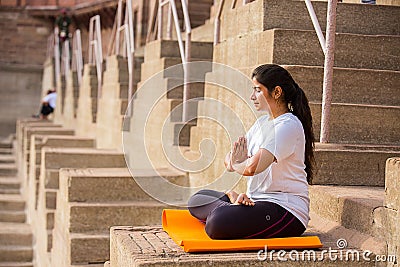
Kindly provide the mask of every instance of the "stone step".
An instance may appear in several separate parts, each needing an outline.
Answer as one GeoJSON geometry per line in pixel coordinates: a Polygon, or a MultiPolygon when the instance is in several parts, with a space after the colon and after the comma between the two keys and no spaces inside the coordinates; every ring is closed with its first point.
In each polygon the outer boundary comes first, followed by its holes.
{"type": "MultiPolygon", "coordinates": [[[[129,88],[128,83],[116,83],[105,80],[103,84],[104,92],[102,96],[103,101],[113,99],[114,101],[117,99],[126,99],[128,98],[129,88]]],[[[137,83],[134,83],[132,87],[132,94],[136,93],[137,87],[137,83]]],[[[139,78],[140,80],[140,75],[139,78]]]]}
{"type": "MultiPolygon", "coordinates": [[[[109,259],[110,251],[110,241],[109,232],[101,234],[94,234],[90,235],[84,234],[77,234],[75,233],[71,234],[69,242],[71,253],[70,255],[72,266],[76,266],[73,264],[81,264],[93,262],[94,263],[104,262],[109,259]]],[[[88,267],[92,267],[92,264],[89,264],[88,267]]],[[[95,263],[93,266],[97,266],[95,263]]]]}
{"type": "Polygon", "coordinates": [[[75,233],[86,233],[102,231],[108,231],[109,228],[114,225],[134,225],[138,226],[151,225],[160,225],[162,210],[171,207],[165,204],[153,201],[114,201],[116,202],[104,203],[86,203],[70,202],[62,207],[64,209],[68,209],[69,217],[64,219],[69,221],[69,231],[75,233]]]}
{"type": "MultiPolygon", "coordinates": [[[[395,18],[400,16],[400,8],[375,5],[366,5],[339,3],[337,7],[336,32],[341,33],[350,33],[374,35],[400,35],[399,21],[395,18]]],[[[263,12],[265,17],[263,24],[264,29],[282,28],[291,29],[314,30],[307,8],[303,1],[280,1],[268,0],[264,2],[263,12]],[[294,11],[297,16],[292,16],[294,11]]],[[[325,31],[327,12],[327,3],[314,1],[312,3],[320,24],[323,31],[325,31]]],[[[254,6],[259,6],[263,3],[258,3],[254,6]]],[[[252,16],[251,12],[248,16],[252,16]]]]}
{"type": "MultiPolygon", "coordinates": [[[[167,98],[170,99],[183,99],[183,92],[184,88],[182,79],[167,78],[166,81],[167,98]]],[[[190,93],[188,97],[189,99],[194,98],[200,98],[204,97],[204,90],[205,84],[203,83],[190,83],[190,93]]]]}
{"type": "Polygon", "coordinates": [[[13,155],[0,155],[0,164],[6,163],[7,164],[14,163],[15,161],[15,156],[13,155]]]}
{"type": "Polygon", "coordinates": [[[20,186],[20,182],[18,178],[16,178],[0,177],[0,189],[18,189],[19,191],[20,186]]]}
{"type": "Polygon", "coordinates": [[[11,149],[13,147],[12,142],[2,141],[0,141],[0,148],[4,148],[11,149]]]}
{"type": "Polygon", "coordinates": [[[3,211],[23,211],[25,208],[25,203],[21,196],[19,195],[0,195],[0,210],[3,211]]]}
{"type": "Polygon", "coordinates": [[[105,262],[104,264],[100,263],[99,264],[95,263],[91,264],[90,262],[89,264],[85,264],[71,265],[71,267],[103,267],[105,266],[105,262]]]}
{"type": "Polygon", "coordinates": [[[33,237],[30,225],[26,224],[16,223],[12,223],[0,222],[0,245],[13,246],[31,246],[32,244],[33,237]]]}
{"type": "Polygon", "coordinates": [[[54,148],[46,147],[42,149],[42,160],[44,159],[43,165],[45,169],[73,168],[87,168],[100,166],[104,168],[111,167],[126,167],[124,155],[120,152],[115,151],[111,150],[88,148],[54,148]]]}
{"type": "MultiPolygon", "coordinates": [[[[332,103],[331,107],[330,122],[330,142],[335,143],[377,144],[388,145],[400,145],[400,134],[398,120],[400,116],[400,106],[390,106],[368,105],[354,104],[336,103],[332,103]]],[[[311,102],[310,106],[313,118],[314,133],[317,140],[319,139],[321,114],[321,103],[311,102]]]]}
{"type": "MultiPolygon", "coordinates": [[[[173,40],[156,40],[146,44],[145,52],[144,57],[145,63],[149,59],[168,57],[173,57],[180,58],[180,52],[178,42],[173,40]]],[[[207,43],[203,42],[192,42],[191,53],[191,59],[212,59],[213,49],[213,45],[211,42],[207,43]]]]}
{"type": "Polygon", "coordinates": [[[25,262],[31,262],[33,259],[33,251],[32,247],[16,246],[6,246],[0,245],[0,262],[20,262],[18,261],[25,262]]]}
{"type": "MultiPolygon", "coordinates": [[[[400,71],[394,71],[358,69],[344,68],[334,68],[333,86],[332,93],[332,102],[337,103],[370,104],[377,105],[400,106],[400,97],[394,97],[397,93],[396,89],[398,85],[400,77],[400,71]],[[388,85],[382,88],[381,84],[388,85]]],[[[323,78],[323,67],[315,66],[305,66],[287,65],[285,67],[291,74],[300,86],[305,92],[309,101],[321,102],[322,98],[323,78]]]]}
{"type": "Polygon", "coordinates": [[[30,262],[0,262],[0,267],[33,267],[34,265],[30,262]]]}
{"type": "Polygon", "coordinates": [[[24,223],[26,220],[26,216],[25,211],[6,211],[2,210],[4,211],[0,211],[0,222],[5,222],[20,223],[24,223]]]}
{"type": "Polygon", "coordinates": [[[196,121],[192,121],[187,123],[177,122],[173,123],[174,131],[174,138],[173,145],[178,146],[190,146],[190,138],[191,128],[195,126],[196,126],[196,121]]]}
{"type": "MultiPolygon", "coordinates": [[[[24,136],[24,140],[26,143],[26,148],[29,149],[30,147],[31,135],[61,135],[63,136],[68,135],[73,136],[74,134],[74,130],[69,129],[65,129],[57,127],[39,127],[33,126],[35,127],[27,127],[25,130],[24,136]]],[[[25,148],[25,144],[24,142],[24,146],[25,148]]]]}
{"type": "MultiPolygon", "coordinates": [[[[234,9],[224,8],[221,20],[221,39],[222,41],[232,38],[242,37],[250,33],[273,29],[281,29],[314,30],[314,28],[304,1],[285,1],[268,0],[264,1],[256,1],[234,9]],[[296,16],[292,16],[295,12],[296,16]]],[[[341,33],[345,33],[375,35],[399,35],[399,22],[395,19],[400,15],[399,7],[386,7],[374,5],[344,4],[339,3],[337,7],[337,21],[336,32],[341,33]]],[[[323,32],[326,26],[327,10],[327,4],[322,2],[313,1],[313,5],[323,32]]]]}
{"type": "Polygon", "coordinates": [[[1,189],[0,187],[0,194],[20,194],[20,190],[19,188],[17,189],[1,189]]]}
{"type": "Polygon", "coordinates": [[[17,148],[18,152],[22,152],[24,148],[24,144],[26,137],[27,139],[26,133],[26,129],[30,127],[43,128],[57,128],[61,129],[61,125],[57,124],[52,123],[54,122],[39,120],[35,119],[34,121],[26,120],[19,120],[18,119],[16,129],[17,127],[17,131],[16,135],[18,147],[17,148]]]}
{"type": "MultiPolygon", "coordinates": [[[[172,183],[182,186],[188,186],[188,178],[182,173],[166,169],[154,171],[150,170],[135,170],[131,173],[125,168],[89,168],[87,169],[65,169],[60,172],[60,188],[61,192],[66,191],[60,195],[64,196],[66,201],[73,202],[81,202],[100,203],[114,201],[150,201],[155,199],[147,193],[134,181],[138,179],[149,184],[153,183],[156,184],[160,176],[172,183]]],[[[162,193],[162,189],[160,189],[160,194],[162,193]]],[[[173,192],[170,193],[172,198],[173,192]]],[[[175,197],[181,197],[179,195],[175,197]]]]}
{"type": "Polygon", "coordinates": [[[345,185],[384,186],[385,182],[385,166],[387,158],[400,155],[400,147],[390,146],[380,146],[345,144],[329,144],[315,143],[315,152],[316,166],[315,166],[313,183],[323,185],[345,185]]]}
{"type": "Polygon", "coordinates": [[[43,135],[35,134],[35,149],[39,149],[43,147],[43,146],[54,147],[95,147],[95,140],[91,138],[88,138],[79,136],[67,135],[43,135]]]}
{"type": "Polygon", "coordinates": [[[15,176],[17,174],[17,170],[16,165],[15,163],[2,163],[4,164],[0,164],[0,176],[15,176]]]}
{"type": "MultiPolygon", "coordinates": [[[[113,66],[105,71],[104,74],[104,81],[107,83],[128,83],[129,81],[129,72],[127,60],[123,65],[119,67],[113,66]]],[[[133,70],[133,82],[136,83],[140,81],[141,63],[142,65],[143,60],[134,63],[133,70]]],[[[107,61],[109,61],[109,58],[107,58],[107,61]]]]}
{"type": "MultiPolygon", "coordinates": [[[[309,265],[312,260],[312,266],[343,266],[343,262],[335,258],[334,255],[345,255],[347,250],[352,250],[362,258],[362,254],[364,250],[369,250],[373,253],[369,254],[372,260],[377,253],[383,253],[385,244],[369,236],[344,227],[334,222],[322,218],[314,213],[310,213],[311,219],[305,235],[318,235],[323,244],[323,248],[315,251],[315,260],[313,260],[313,253],[310,253],[311,260],[307,261],[307,253],[305,256],[305,261],[301,259],[301,251],[297,251],[300,260],[290,259],[289,252],[279,256],[279,261],[277,253],[261,259],[257,258],[257,251],[241,252],[186,253],[176,244],[171,239],[160,227],[156,226],[141,227],[123,226],[116,226],[111,228],[110,233],[110,263],[111,267],[129,267],[133,261],[136,266],[176,266],[176,259],[179,259],[179,263],[188,266],[245,266],[254,266],[270,264],[274,266],[302,266],[309,265]],[[342,251],[337,247],[338,240],[342,239],[345,235],[347,245],[342,251]],[[331,251],[330,257],[328,251],[331,251]]],[[[353,261],[349,258],[351,260],[346,262],[346,266],[375,266],[374,260],[366,261],[353,261]]],[[[260,254],[265,257],[265,253],[260,254]]]]}
{"type": "MultiPolygon", "coordinates": [[[[335,49],[335,67],[366,69],[391,70],[399,70],[400,64],[396,59],[399,53],[397,44],[400,42],[400,36],[379,35],[375,36],[371,35],[343,34],[336,34],[335,49]],[[380,51],[385,51],[384,55],[380,51]]],[[[260,40],[271,40],[268,42],[261,43],[259,49],[264,52],[259,54],[258,62],[271,62],[282,65],[296,65],[323,66],[324,62],[324,56],[317,37],[314,31],[282,29],[267,30],[257,35],[260,40]]]]}
{"type": "Polygon", "coordinates": [[[200,26],[193,29],[192,30],[192,39],[193,41],[202,42],[213,42],[214,40],[214,23],[212,23],[208,20],[207,19],[206,23],[200,26]]]}
{"type": "Polygon", "coordinates": [[[141,71],[141,81],[145,81],[152,76],[161,71],[170,67],[177,65],[182,64],[181,58],[175,57],[169,57],[159,58],[153,57],[148,59],[142,64],[141,71]]]}
{"type": "Polygon", "coordinates": [[[383,226],[384,216],[383,212],[384,208],[384,187],[352,186],[324,186],[314,185],[309,187],[310,197],[310,207],[313,212],[317,213],[322,217],[335,222],[339,223],[344,227],[355,230],[379,238],[384,238],[384,230],[383,226]]]}
{"type": "MultiPolygon", "coordinates": [[[[121,56],[111,55],[113,56],[109,56],[106,58],[107,70],[109,70],[113,69],[113,70],[117,69],[125,71],[128,71],[128,62],[126,58],[124,58],[121,56]]],[[[136,56],[135,54],[134,59],[134,66],[140,68],[141,63],[143,63],[144,59],[144,57],[142,56],[136,56]]]]}
{"type": "Polygon", "coordinates": [[[0,148],[0,155],[11,155],[13,152],[14,151],[10,148],[0,148]]]}

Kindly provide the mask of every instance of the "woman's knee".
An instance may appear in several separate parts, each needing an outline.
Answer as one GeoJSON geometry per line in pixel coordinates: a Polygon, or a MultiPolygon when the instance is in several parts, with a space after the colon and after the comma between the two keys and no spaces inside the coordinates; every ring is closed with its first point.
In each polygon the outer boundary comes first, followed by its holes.
{"type": "Polygon", "coordinates": [[[208,236],[212,239],[231,239],[227,225],[228,222],[226,221],[227,217],[220,210],[224,208],[218,208],[207,218],[206,227],[205,225],[205,230],[208,236]]]}

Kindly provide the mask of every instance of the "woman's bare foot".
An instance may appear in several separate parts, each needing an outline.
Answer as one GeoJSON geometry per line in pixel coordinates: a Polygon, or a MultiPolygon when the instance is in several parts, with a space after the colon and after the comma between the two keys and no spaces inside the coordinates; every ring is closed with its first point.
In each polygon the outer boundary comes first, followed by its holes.
{"type": "Polygon", "coordinates": [[[229,197],[231,203],[235,203],[239,195],[234,191],[229,190],[224,193],[229,197]]]}
{"type": "Polygon", "coordinates": [[[240,205],[253,206],[256,204],[244,193],[240,193],[242,194],[239,194],[235,202],[234,201],[234,205],[240,205]]]}

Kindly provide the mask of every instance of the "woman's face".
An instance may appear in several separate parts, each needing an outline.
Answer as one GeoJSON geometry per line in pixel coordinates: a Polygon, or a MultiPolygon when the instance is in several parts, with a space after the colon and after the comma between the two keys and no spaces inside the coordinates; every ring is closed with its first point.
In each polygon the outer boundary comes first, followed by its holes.
{"type": "Polygon", "coordinates": [[[270,101],[273,101],[272,97],[269,93],[266,87],[258,82],[255,77],[252,79],[253,85],[253,90],[251,95],[250,98],[252,100],[256,110],[259,111],[270,111],[269,103],[273,103],[270,101]]]}

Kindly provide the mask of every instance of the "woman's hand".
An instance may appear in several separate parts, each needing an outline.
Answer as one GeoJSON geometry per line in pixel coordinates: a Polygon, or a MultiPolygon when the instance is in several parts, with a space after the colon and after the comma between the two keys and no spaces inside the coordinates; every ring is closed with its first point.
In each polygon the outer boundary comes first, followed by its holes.
{"type": "Polygon", "coordinates": [[[239,194],[234,204],[235,205],[240,205],[253,206],[256,204],[244,193],[240,193],[242,194],[239,194]]]}
{"type": "Polygon", "coordinates": [[[240,163],[248,159],[247,141],[245,137],[244,136],[240,136],[236,142],[234,142],[232,151],[231,156],[231,163],[232,167],[234,164],[240,163]]]}

